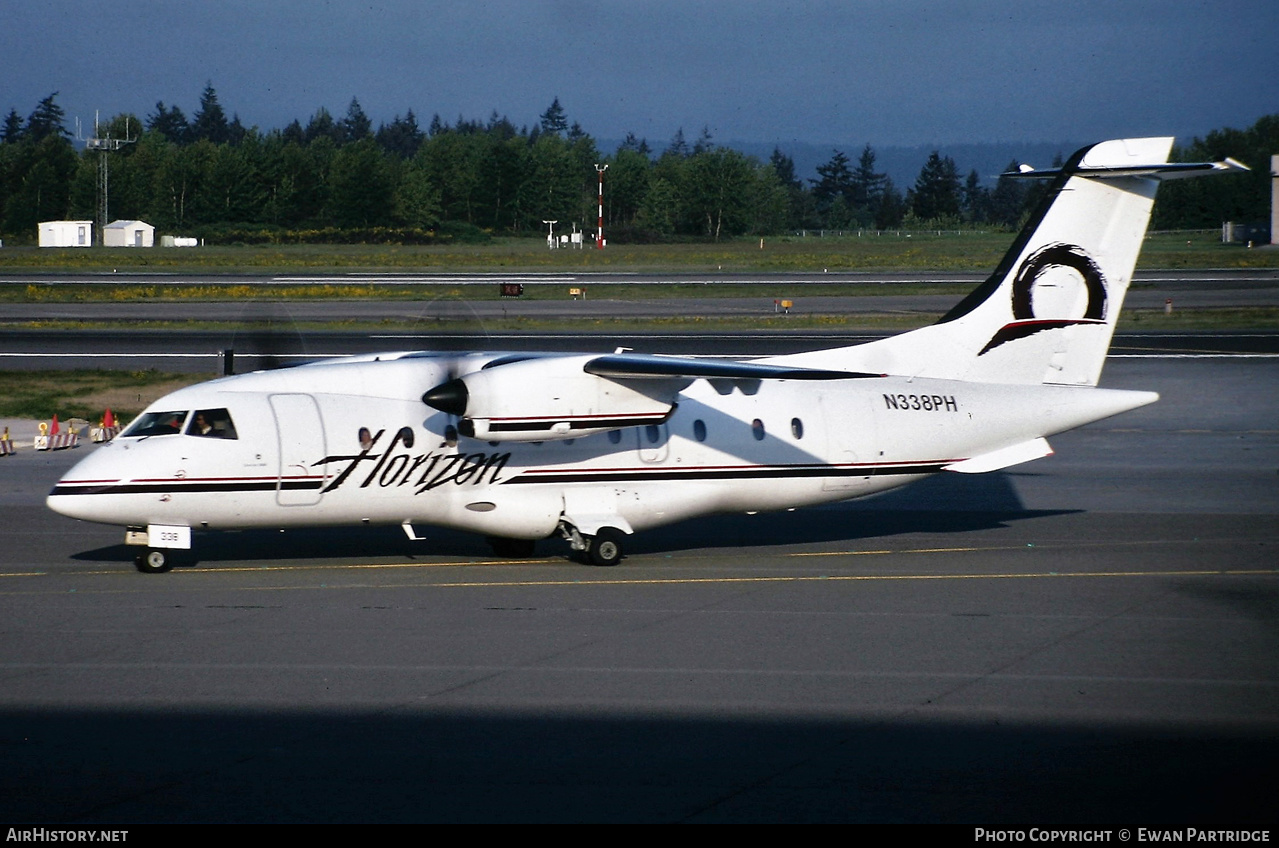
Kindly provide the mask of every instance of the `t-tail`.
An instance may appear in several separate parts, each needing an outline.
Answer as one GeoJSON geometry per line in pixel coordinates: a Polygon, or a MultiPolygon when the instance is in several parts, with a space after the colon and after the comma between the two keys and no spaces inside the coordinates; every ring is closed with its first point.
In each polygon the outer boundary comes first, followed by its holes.
{"type": "Polygon", "coordinates": [[[1149,222],[1159,181],[1248,169],[1234,160],[1214,163],[1168,163],[1173,138],[1108,140],[1077,151],[1060,169],[1037,171],[1028,168],[1009,176],[1051,179],[1043,201],[990,278],[934,325],[888,339],[838,351],[788,358],[792,363],[908,376],[1019,384],[1096,385],[1149,222]]]}

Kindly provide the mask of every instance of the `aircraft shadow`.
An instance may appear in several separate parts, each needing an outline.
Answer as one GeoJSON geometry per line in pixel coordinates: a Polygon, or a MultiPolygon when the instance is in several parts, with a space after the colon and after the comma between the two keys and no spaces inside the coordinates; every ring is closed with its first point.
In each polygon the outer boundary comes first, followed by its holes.
{"type": "MultiPolygon", "coordinates": [[[[850,544],[914,533],[959,534],[1003,527],[1012,522],[1075,512],[1068,510],[1029,510],[1024,507],[1007,472],[976,475],[943,474],[867,499],[781,512],[711,515],[639,533],[630,542],[628,554],[654,553],[734,546],[748,548],[814,543],[845,542],[850,544]]],[[[422,527],[423,541],[410,541],[398,527],[329,528],[227,531],[195,534],[195,546],[200,562],[392,558],[409,560],[442,556],[493,558],[494,554],[483,537],[447,528],[422,527]]],[[[139,549],[119,544],[72,554],[74,561],[131,562],[139,549]]],[[[537,543],[538,557],[568,557],[568,546],[557,538],[537,543]]]]}
{"type": "Polygon", "coordinates": [[[1201,730],[1175,734],[1141,725],[1084,727],[960,720],[908,720],[576,715],[455,708],[383,711],[340,709],[0,709],[0,725],[12,742],[0,763],[0,816],[14,823],[305,822],[943,822],[1079,824],[1274,824],[1279,740],[1255,730],[1201,730]]]}
{"type": "Polygon", "coordinates": [[[942,474],[869,498],[785,512],[716,515],[684,522],[638,534],[629,551],[636,553],[729,546],[756,547],[810,543],[847,542],[851,544],[913,533],[960,534],[1003,527],[1014,521],[1079,512],[1074,510],[1026,510],[1007,472],[976,475],[942,474]]]}

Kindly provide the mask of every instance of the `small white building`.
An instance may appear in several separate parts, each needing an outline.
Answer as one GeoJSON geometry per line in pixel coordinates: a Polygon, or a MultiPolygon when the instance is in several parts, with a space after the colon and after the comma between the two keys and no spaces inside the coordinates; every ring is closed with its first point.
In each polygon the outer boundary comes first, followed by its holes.
{"type": "Polygon", "coordinates": [[[38,223],[38,246],[43,247],[91,247],[93,243],[93,221],[50,221],[38,223]]]}
{"type": "Polygon", "coordinates": [[[117,220],[107,225],[104,229],[104,245],[108,247],[154,247],[154,227],[142,221],[130,220],[117,220]]]}

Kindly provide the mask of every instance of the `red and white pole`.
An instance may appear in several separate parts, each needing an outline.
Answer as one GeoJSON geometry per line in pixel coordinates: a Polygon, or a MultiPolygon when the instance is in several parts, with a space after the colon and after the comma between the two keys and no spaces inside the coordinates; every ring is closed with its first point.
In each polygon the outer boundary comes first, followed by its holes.
{"type": "Polygon", "coordinates": [[[604,245],[603,228],[603,205],[604,173],[609,166],[606,164],[602,166],[597,163],[595,166],[599,176],[598,207],[598,219],[596,245],[597,249],[603,249],[604,245]]]}

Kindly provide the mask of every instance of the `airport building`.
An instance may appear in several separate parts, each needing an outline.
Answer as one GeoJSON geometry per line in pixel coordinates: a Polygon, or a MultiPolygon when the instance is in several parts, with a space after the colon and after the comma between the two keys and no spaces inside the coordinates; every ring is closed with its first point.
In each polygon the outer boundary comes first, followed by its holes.
{"type": "Polygon", "coordinates": [[[93,243],[93,221],[54,221],[42,222],[38,224],[38,246],[43,247],[91,247],[93,243]]]}
{"type": "Polygon", "coordinates": [[[103,232],[104,245],[108,247],[154,247],[154,227],[142,221],[132,220],[117,220],[106,226],[103,232]]]}

